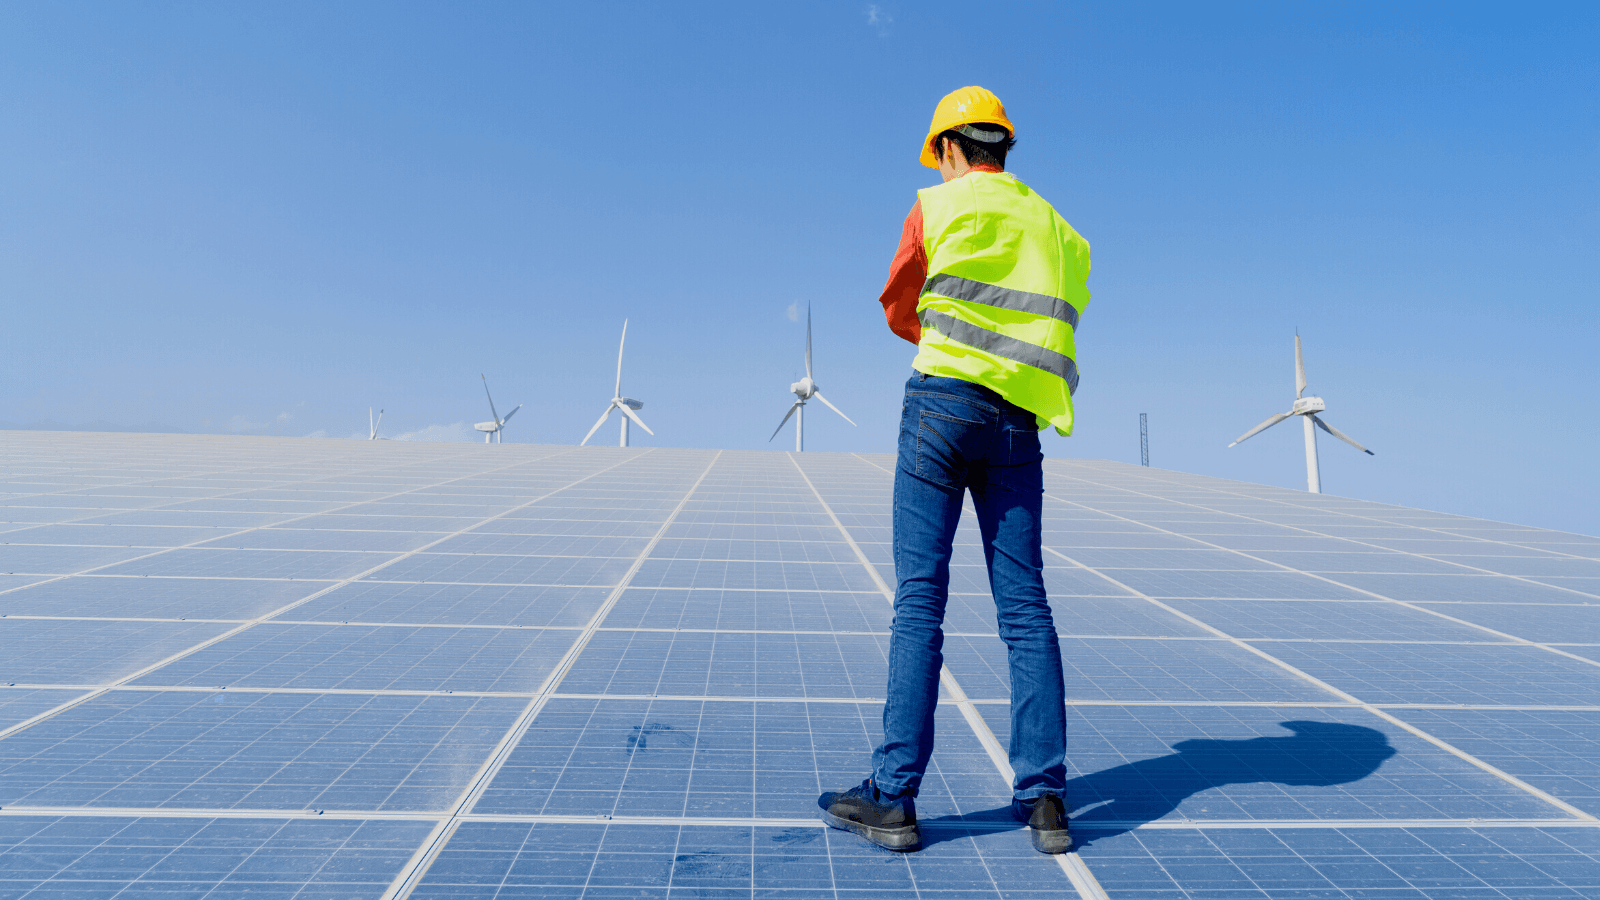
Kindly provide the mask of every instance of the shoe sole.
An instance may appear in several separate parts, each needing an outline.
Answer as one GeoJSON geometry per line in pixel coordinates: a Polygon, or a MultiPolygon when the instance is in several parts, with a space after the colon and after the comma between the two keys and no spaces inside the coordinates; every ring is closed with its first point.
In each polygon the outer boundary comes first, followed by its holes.
{"type": "Polygon", "coordinates": [[[1042,830],[1030,828],[1033,847],[1039,852],[1054,855],[1064,853],[1070,849],[1073,842],[1070,832],[1065,829],[1053,830],[1042,830]]]}
{"type": "Polygon", "coordinates": [[[825,810],[821,810],[821,818],[831,827],[856,834],[876,845],[897,852],[911,852],[920,849],[920,835],[916,825],[893,828],[875,827],[840,817],[825,810]]]}

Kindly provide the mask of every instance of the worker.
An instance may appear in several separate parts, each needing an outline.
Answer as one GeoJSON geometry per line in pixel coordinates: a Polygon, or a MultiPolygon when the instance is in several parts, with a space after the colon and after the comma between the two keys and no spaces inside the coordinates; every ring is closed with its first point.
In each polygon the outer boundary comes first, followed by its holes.
{"type": "Polygon", "coordinates": [[[1089,245],[1049,204],[1004,168],[1016,133],[998,97],[982,87],[963,87],[940,99],[921,149],[921,163],[939,170],[944,184],[922,189],[907,218],[881,302],[891,331],[918,346],[904,398],[893,494],[893,557],[897,579],[881,744],[873,751],[871,775],[857,787],[820,796],[823,820],[891,850],[913,851],[921,845],[914,803],[933,749],[950,560],[964,493],[971,492],[1002,638],[1007,647],[1011,689],[1010,763],[1014,772],[1012,813],[1028,825],[1035,850],[1061,854],[1072,846],[1063,794],[1065,779],[1064,682],[1060,648],[1042,578],[1042,456],[1039,431],[1049,426],[1065,437],[1073,428],[1072,394],[1078,382],[1073,331],[1088,300],[1089,245]]]}

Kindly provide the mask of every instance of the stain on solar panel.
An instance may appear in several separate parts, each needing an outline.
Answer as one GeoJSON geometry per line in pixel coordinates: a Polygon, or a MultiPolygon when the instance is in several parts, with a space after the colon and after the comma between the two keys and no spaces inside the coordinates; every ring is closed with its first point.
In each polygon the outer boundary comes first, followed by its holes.
{"type": "Polygon", "coordinates": [[[0,514],[0,895],[233,895],[380,897],[1149,898],[1600,897],[1600,539],[1099,461],[1046,462],[1045,571],[1067,667],[1069,802],[1080,844],[1066,859],[1041,856],[1009,815],[1010,679],[979,542],[969,515],[954,549],[937,746],[919,801],[925,849],[890,855],[816,820],[816,794],[860,780],[880,735],[894,580],[889,455],[824,454],[12,432],[6,435],[0,514]]]}

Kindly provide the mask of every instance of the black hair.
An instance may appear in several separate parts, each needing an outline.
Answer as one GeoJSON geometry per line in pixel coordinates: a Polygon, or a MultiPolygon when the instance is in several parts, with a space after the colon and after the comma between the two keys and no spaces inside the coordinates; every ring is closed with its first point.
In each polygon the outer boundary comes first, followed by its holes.
{"type": "MultiPolygon", "coordinates": [[[[944,138],[950,138],[960,148],[969,166],[989,165],[1004,169],[1007,153],[1015,144],[1015,139],[1007,132],[1002,140],[991,142],[981,142],[956,130],[946,130],[939,135],[934,144],[935,157],[942,162],[944,153],[944,138]]],[[[985,132],[992,128],[998,128],[1003,130],[1003,126],[993,125],[989,123],[977,123],[985,132]]]]}

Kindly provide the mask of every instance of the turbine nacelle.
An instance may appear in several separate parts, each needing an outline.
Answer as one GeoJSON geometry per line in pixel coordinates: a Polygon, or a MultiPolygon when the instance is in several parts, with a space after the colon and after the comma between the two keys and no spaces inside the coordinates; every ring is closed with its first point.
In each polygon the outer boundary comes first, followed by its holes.
{"type": "Polygon", "coordinates": [[[479,374],[483,381],[491,412],[495,417],[493,421],[474,424],[474,429],[485,434],[485,442],[503,441],[503,431],[505,426],[520,408],[521,404],[514,408],[504,417],[500,417],[492,401],[492,395],[487,387],[486,376],[479,374]]]}
{"type": "Polygon", "coordinates": [[[644,402],[623,396],[620,391],[621,374],[627,327],[627,320],[625,320],[619,345],[616,380],[614,390],[614,395],[600,417],[579,445],[584,446],[587,442],[606,421],[613,410],[619,411],[623,414],[619,418],[620,424],[619,447],[629,447],[628,429],[630,421],[650,434],[654,434],[642,420],[633,412],[643,408],[644,402]]]}
{"type": "Polygon", "coordinates": [[[821,394],[812,376],[811,315],[808,305],[805,359],[806,375],[799,381],[791,384],[790,390],[797,398],[769,439],[771,441],[791,417],[797,417],[796,434],[796,451],[803,451],[803,433],[804,409],[807,401],[814,398],[838,414],[853,426],[856,424],[821,394]]]}
{"type": "Polygon", "coordinates": [[[1295,371],[1296,399],[1289,411],[1273,415],[1229,444],[1229,448],[1283,421],[1296,416],[1301,416],[1303,421],[1307,468],[1307,488],[1310,493],[1321,493],[1320,473],[1315,438],[1315,429],[1319,428],[1367,455],[1375,454],[1323,420],[1316,414],[1327,410],[1327,405],[1321,397],[1303,395],[1307,385],[1300,338],[1297,332],[1295,339],[1295,371]]]}

